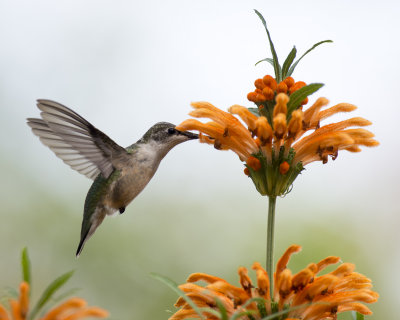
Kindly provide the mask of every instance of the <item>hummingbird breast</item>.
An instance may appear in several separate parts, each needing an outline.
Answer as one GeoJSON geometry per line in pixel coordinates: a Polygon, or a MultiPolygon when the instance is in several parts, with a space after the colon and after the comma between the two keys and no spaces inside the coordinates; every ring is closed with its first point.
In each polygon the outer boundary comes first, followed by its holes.
{"type": "Polygon", "coordinates": [[[158,167],[159,162],[154,163],[154,158],[146,159],[148,158],[139,158],[135,157],[129,165],[125,166],[121,171],[120,177],[111,185],[108,199],[106,199],[107,205],[116,209],[123,208],[127,206],[145,187],[154,175],[158,167]]]}

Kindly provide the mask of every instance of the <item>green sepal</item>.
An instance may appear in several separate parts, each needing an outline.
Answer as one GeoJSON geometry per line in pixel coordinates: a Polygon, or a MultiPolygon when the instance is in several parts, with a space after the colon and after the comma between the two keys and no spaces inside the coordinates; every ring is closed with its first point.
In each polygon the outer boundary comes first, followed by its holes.
{"type": "Polygon", "coordinates": [[[250,112],[258,117],[260,117],[260,112],[258,108],[248,108],[248,109],[250,112]]]}
{"type": "Polygon", "coordinates": [[[256,66],[260,63],[265,61],[266,62],[270,63],[273,67],[274,65],[274,60],[271,58],[267,58],[260,60],[254,65],[256,66]]]}
{"type": "Polygon", "coordinates": [[[259,312],[261,317],[266,317],[268,315],[267,310],[265,305],[265,301],[263,302],[258,302],[257,304],[257,308],[259,312]]]}
{"type": "Polygon", "coordinates": [[[271,158],[269,161],[261,151],[252,155],[260,161],[261,166],[260,170],[256,171],[246,164],[249,171],[249,175],[253,182],[257,190],[261,195],[268,196],[284,196],[291,191],[292,185],[294,181],[304,168],[301,162],[293,164],[295,153],[294,149],[292,148],[287,152],[283,146],[277,151],[272,148],[271,154],[271,158]],[[280,164],[286,161],[289,165],[289,170],[284,174],[280,174],[280,164]]]}
{"type": "Polygon", "coordinates": [[[70,279],[74,272],[75,271],[70,271],[60,276],[50,283],[43,293],[30,314],[29,318],[30,320],[34,319],[37,314],[52,297],[55,292],[59,289],[70,279]]]}
{"type": "Polygon", "coordinates": [[[325,41],[321,41],[315,44],[308,50],[292,65],[288,71],[287,76],[291,76],[298,63],[299,63],[301,59],[318,46],[324,43],[331,43],[334,41],[330,40],[323,40],[325,41]]]}
{"type": "Polygon", "coordinates": [[[290,99],[287,105],[287,114],[289,118],[291,114],[291,113],[298,108],[303,100],[324,86],[324,84],[320,83],[314,83],[307,85],[297,90],[293,93],[290,95],[290,99]]]}
{"type": "Polygon", "coordinates": [[[282,79],[283,81],[286,77],[287,78],[288,71],[296,56],[297,52],[296,48],[294,46],[292,50],[291,50],[283,64],[282,69],[282,79]]]}
{"type": "Polygon", "coordinates": [[[255,12],[261,20],[265,28],[269,41],[271,53],[272,53],[274,70],[275,74],[276,80],[278,83],[281,81],[282,77],[281,68],[279,64],[278,57],[273,44],[266,22],[264,18],[260,12],[255,9],[254,10],[255,12]]]}
{"type": "Polygon", "coordinates": [[[258,303],[257,304],[261,303],[265,303],[267,301],[263,298],[259,297],[255,297],[248,299],[242,306],[241,304],[241,308],[236,311],[235,312],[232,316],[230,320],[235,320],[239,319],[244,315],[248,315],[246,316],[250,319],[248,320],[255,320],[255,319],[252,315],[252,314],[256,314],[256,310],[251,310],[241,311],[246,309],[246,307],[254,302],[258,303]]]}

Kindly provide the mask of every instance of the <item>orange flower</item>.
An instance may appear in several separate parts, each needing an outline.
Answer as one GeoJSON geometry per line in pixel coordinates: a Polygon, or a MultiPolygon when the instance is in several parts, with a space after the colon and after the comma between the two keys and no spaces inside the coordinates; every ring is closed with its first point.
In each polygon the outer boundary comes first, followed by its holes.
{"type": "MultiPolygon", "coordinates": [[[[52,309],[39,320],[74,320],[90,318],[104,318],[108,316],[108,312],[98,307],[86,307],[86,301],[80,298],[71,298],[52,309]]],[[[0,320],[24,320],[28,319],[29,311],[29,284],[23,281],[20,285],[20,296],[18,300],[10,299],[10,314],[4,306],[0,304],[0,320]]]]}
{"type": "MultiPolygon", "coordinates": [[[[211,122],[205,123],[192,119],[188,119],[177,126],[177,130],[200,130],[200,142],[211,144],[219,150],[232,150],[238,155],[241,161],[246,162],[249,174],[258,190],[262,195],[276,196],[287,193],[291,185],[304,166],[314,161],[327,162],[329,156],[335,161],[340,150],[355,152],[361,151],[360,146],[372,147],[379,145],[370,131],[360,128],[372,124],[368,120],[358,117],[351,118],[347,120],[321,126],[321,121],[337,113],[354,111],[356,106],[346,103],[341,103],[327,109],[322,109],[329,104],[326,98],[318,98],[312,106],[303,111],[301,106],[305,101],[299,101],[297,106],[290,105],[290,97],[285,93],[280,93],[275,96],[275,103],[271,105],[271,101],[256,103],[259,108],[254,110],[238,105],[231,106],[226,113],[207,102],[198,102],[192,103],[194,110],[189,115],[198,118],[210,118],[211,122]],[[261,164],[254,167],[254,158],[258,158],[261,164]],[[244,123],[235,118],[232,114],[237,115],[244,123]]],[[[256,81],[257,86],[265,85],[263,91],[290,88],[289,92],[294,92],[305,86],[304,82],[299,81],[295,83],[293,79],[289,78],[277,85],[275,80],[270,75],[256,81]]]]}
{"type": "MultiPolygon", "coordinates": [[[[372,313],[364,303],[373,303],[377,301],[379,295],[371,289],[371,280],[361,274],[354,272],[355,265],[348,263],[343,263],[335,270],[324,275],[318,275],[327,266],[340,262],[340,257],[328,257],[317,263],[312,263],[294,275],[287,267],[291,255],[301,250],[301,246],[291,245],[277,263],[274,279],[275,284],[272,302],[269,293],[269,282],[267,273],[258,262],[254,263],[252,269],[256,271],[258,285],[254,286],[248,275],[246,268],[240,267],[238,271],[240,282],[240,287],[232,285],[223,279],[201,273],[196,273],[189,276],[186,283],[178,286],[199,308],[208,307],[220,313],[216,300],[220,302],[230,318],[241,313],[243,316],[236,319],[247,319],[246,314],[251,314],[254,319],[261,319],[274,313],[286,310],[287,312],[283,319],[296,319],[309,320],[336,319],[337,313],[348,311],[356,311],[362,314],[367,315],[372,313]],[[194,283],[203,280],[207,285],[203,287],[194,283]]],[[[180,297],[175,305],[180,308],[169,320],[178,320],[192,318],[201,318],[191,307],[184,298],[180,297]]],[[[216,315],[206,310],[202,314],[207,319],[221,319],[216,315]]]]}

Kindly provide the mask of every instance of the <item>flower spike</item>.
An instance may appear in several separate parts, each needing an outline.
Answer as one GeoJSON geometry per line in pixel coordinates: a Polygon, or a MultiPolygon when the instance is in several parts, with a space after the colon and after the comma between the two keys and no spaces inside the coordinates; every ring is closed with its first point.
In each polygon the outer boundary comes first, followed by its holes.
{"type": "MultiPolygon", "coordinates": [[[[202,315],[207,319],[241,319],[239,315],[251,314],[250,319],[258,320],[268,317],[272,317],[282,310],[286,315],[281,319],[304,320],[337,319],[337,314],[347,311],[355,311],[365,315],[372,313],[366,304],[377,302],[379,295],[371,289],[371,280],[361,274],[354,272],[355,265],[348,263],[343,263],[335,270],[324,275],[317,274],[328,265],[338,263],[341,258],[335,257],[328,257],[317,263],[312,263],[302,270],[293,275],[287,264],[292,254],[301,250],[299,245],[291,245],[277,262],[274,286],[274,298],[272,302],[269,293],[269,278],[267,273],[258,262],[254,263],[252,269],[256,271],[257,285],[254,287],[248,275],[247,269],[243,267],[238,268],[240,286],[235,286],[220,278],[200,273],[189,277],[192,280],[204,280],[208,284],[204,286],[187,283],[179,286],[199,309],[203,307],[212,308],[212,313],[205,310],[202,315]],[[221,302],[224,308],[224,318],[216,302],[217,300],[221,302]]],[[[199,318],[199,316],[184,299],[180,298],[176,304],[179,309],[169,320],[176,320],[195,318],[199,318]]]]}

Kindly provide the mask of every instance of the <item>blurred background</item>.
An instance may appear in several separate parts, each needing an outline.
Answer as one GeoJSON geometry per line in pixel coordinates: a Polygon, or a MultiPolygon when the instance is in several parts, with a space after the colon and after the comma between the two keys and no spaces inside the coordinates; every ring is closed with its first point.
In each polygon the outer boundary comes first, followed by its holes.
{"type": "Polygon", "coordinates": [[[270,55],[266,32],[252,8],[257,8],[266,18],[281,64],[294,44],[300,55],[319,40],[332,39],[335,43],[321,45],[301,62],[293,75],[296,81],[321,82],[327,84],[311,98],[311,103],[319,96],[326,96],[332,103],[347,102],[360,106],[351,116],[362,116],[374,122],[371,128],[382,145],[356,154],[341,152],[337,160],[327,164],[313,163],[296,179],[292,193],[277,202],[276,233],[276,258],[290,245],[296,243],[303,246],[303,251],[293,257],[289,266],[296,271],[329,255],[341,256],[343,261],[356,263],[358,271],[373,279],[374,289],[380,293],[380,301],[371,307],[375,314],[368,319],[394,319],[400,283],[399,227],[400,223],[399,190],[400,171],[394,165],[400,157],[398,135],[399,104],[397,99],[400,48],[398,42],[400,3],[396,1],[233,1],[100,1],[0,0],[0,164],[1,168],[0,287],[16,287],[20,280],[19,258],[21,249],[28,246],[33,266],[33,295],[35,299],[53,278],[71,269],[77,270],[68,287],[83,288],[78,294],[90,303],[108,309],[112,319],[167,319],[174,310],[175,293],[148,275],[155,271],[181,284],[191,272],[207,272],[238,284],[237,267],[250,267],[255,260],[264,263],[268,199],[260,196],[243,172],[243,165],[232,152],[218,152],[209,146],[191,142],[180,145],[168,154],[152,181],[121,216],[107,219],[87,244],[79,260],[74,255],[79,238],[84,199],[92,181],[69,168],[34,136],[26,124],[26,118],[40,115],[34,101],[39,98],[52,99],[72,108],[124,147],[133,143],[156,121],[180,122],[187,118],[191,101],[206,100],[225,110],[233,104],[251,106],[246,97],[255,79],[274,72],[268,64],[254,66],[255,62],[270,55]]]}

